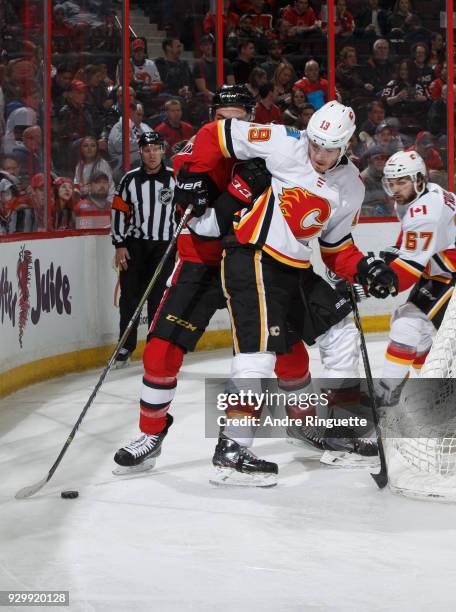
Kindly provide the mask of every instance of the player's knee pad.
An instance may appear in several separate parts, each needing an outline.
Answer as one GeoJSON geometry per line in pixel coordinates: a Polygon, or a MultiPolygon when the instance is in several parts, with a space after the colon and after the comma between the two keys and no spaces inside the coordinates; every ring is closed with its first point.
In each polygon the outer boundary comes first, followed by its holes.
{"type": "Polygon", "coordinates": [[[184,353],[182,349],[166,340],[154,336],[147,344],[144,351],[143,356],[145,375],[159,379],[176,378],[182,364],[184,353]]]}
{"type": "Polygon", "coordinates": [[[317,342],[320,352],[323,368],[323,376],[330,378],[359,378],[359,337],[358,332],[353,322],[350,317],[345,317],[342,321],[332,326],[328,331],[317,338],[317,342]]]}
{"type": "Polygon", "coordinates": [[[294,381],[301,382],[305,380],[309,377],[309,356],[306,348],[303,342],[298,342],[293,345],[290,353],[277,355],[275,367],[275,373],[279,381],[279,385],[283,382],[285,383],[294,381]]]}

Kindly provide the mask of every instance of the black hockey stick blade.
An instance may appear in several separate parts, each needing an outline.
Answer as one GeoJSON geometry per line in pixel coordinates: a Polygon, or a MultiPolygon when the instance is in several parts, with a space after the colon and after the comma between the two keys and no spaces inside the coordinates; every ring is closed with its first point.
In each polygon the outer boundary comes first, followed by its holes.
{"type": "Polygon", "coordinates": [[[352,285],[347,282],[347,286],[356,326],[359,333],[361,352],[366,376],[366,380],[372,404],[372,413],[376,434],[378,450],[380,462],[380,471],[378,474],[372,473],[370,474],[380,489],[385,488],[388,483],[388,472],[386,458],[383,445],[379,423],[378,413],[372,374],[363,330],[361,324],[360,316],[355,294],[352,285]]]}

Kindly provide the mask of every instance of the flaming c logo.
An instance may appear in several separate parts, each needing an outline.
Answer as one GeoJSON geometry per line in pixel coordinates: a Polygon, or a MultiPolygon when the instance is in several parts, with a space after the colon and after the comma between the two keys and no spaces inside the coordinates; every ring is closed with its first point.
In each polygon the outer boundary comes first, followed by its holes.
{"type": "Polygon", "coordinates": [[[279,196],[281,210],[289,226],[295,237],[300,238],[311,238],[320,232],[324,223],[329,219],[331,211],[330,205],[327,199],[321,197],[307,190],[299,188],[285,188],[279,196]]]}

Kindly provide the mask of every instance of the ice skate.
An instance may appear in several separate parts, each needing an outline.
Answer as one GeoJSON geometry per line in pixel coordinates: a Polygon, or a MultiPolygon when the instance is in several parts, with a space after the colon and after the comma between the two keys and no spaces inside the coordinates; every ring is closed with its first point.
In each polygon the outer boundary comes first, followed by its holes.
{"type": "Polygon", "coordinates": [[[277,480],[278,468],[277,464],[260,459],[246,447],[240,445],[222,434],[219,438],[212,461],[214,466],[214,474],[210,480],[211,484],[218,485],[265,487],[271,487],[277,485],[277,480]]]}
{"type": "Polygon", "coordinates": [[[169,429],[173,422],[173,417],[167,413],[167,421],[165,429],[161,432],[153,435],[149,435],[142,433],[139,437],[117,451],[113,460],[119,465],[111,472],[115,475],[122,475],[139,473],[151,470],[155,465],[157,457],[161,454],[161,445],[169,429]]]}
{"type": "Polygon", "coordinates": [[[375,438],[326,438],[326,449],[320,459],[320,463],[333,467],[349,469],[375,469],[379,467],[378,447],[375,438]]]}
{"type": "Polygon", "coordinates": [[[119,352],[114,363],[114,368],[117,369],[121,369],[126,368],[130,364],[131,358],[131,352],[124,348],[121,348],[119,352]]]}

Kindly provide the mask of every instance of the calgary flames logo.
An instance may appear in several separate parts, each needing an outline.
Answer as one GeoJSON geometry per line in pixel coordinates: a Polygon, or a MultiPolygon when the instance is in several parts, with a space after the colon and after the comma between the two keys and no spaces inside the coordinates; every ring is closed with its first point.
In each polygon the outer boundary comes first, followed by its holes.
{"type": "Polygon", "coordinates": [[[327,199],[321,197],[307,190],[299,188],[285,188],[279,196],[280,204],[280,208],[293,234],[297,238],[310,238],[320,233],[323,225],[330,217],[331,209],[330,205],[327,199]]]}

